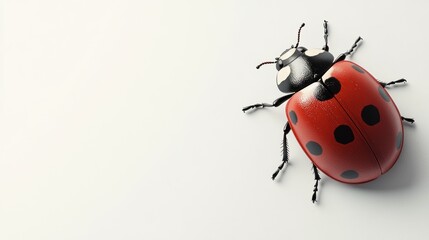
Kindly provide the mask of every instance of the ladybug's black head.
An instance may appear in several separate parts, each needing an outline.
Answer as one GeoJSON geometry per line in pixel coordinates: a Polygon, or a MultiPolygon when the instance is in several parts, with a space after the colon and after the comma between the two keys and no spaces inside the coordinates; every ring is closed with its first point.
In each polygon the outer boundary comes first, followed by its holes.
{"type": "Polygon", "coordinates": [[[317,81],[331,66],[333,62],[333,55],[327,51],[320,49],[312,49],[308,50],[305,47],[299,46],[300,32],[304,24],[302,24],[298,32],[298,40],[295,46],[292,46],[284,51],[279,57],[275,58],[275,61],[269,62],[264,62],[257,66],[257,70],[261,66],[267,64],[276,64],[276,69],[278,70],[277,77],[277,83],[279,90],[286,93],[291,92],[296,92],[317,81]]]}

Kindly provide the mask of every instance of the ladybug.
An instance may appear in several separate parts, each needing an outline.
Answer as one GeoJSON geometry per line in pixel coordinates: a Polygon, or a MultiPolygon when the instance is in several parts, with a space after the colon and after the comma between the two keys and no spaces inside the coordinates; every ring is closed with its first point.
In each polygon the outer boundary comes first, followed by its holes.
{"type": "Polygon", "coordinates": [[[414,124],[414,119],[401,116],[393,100],[385,89],[386,86],[407,82],[404,78],[386,83],[379,81],[361,66],[345,59],[354,52],[362,38],[358,37],[348,52],[342,53],[335,59],[329,51],[328,42],[328,28],[327,21],[323,21],[325,45],[320,49],[308,49],[299,45],[301,29],[305,26],[304,22],[299,28],[297,43],[284,51],[275,61],[264,62],[258,65],[257,69],[263,65],[270,64],[275,64],[277,71],[277,85],[280,91],[287,94],[275,100],[272,104],[262,103],[252,105],[242,108],[243,112],[269,107],[277,107],[289,100],[285,108],[286,112],[287,122],[283,130],[283,155],[282,162],[272,176],[273,180],[289,161],[287,139],[287,134],[292,131],[301,147],[312,162],[315,182],[311,201],[316,202],[320,177],[319,170],[335,180],[349,184],[357,184],[372,181],[391,169],[399,157],[403,144],[403,121],[414,124]]]}

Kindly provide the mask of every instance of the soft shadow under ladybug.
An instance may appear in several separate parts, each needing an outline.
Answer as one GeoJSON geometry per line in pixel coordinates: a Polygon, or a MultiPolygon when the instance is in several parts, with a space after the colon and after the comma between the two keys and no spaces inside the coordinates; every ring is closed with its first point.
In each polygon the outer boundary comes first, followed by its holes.
{"type": "Polygon", "coordinates": [[[358,64],[345,60],[347,56],[352,54],[362,39],[359,36],[350,49],[338,56],[335,60],[328,47],[328,30],[327,21],[324,21],[324,46],[320,49],[308,49],[299,45],[301,30],[305,24],[300,25],[297,43],[284,51],[275,61],[264,62],[258,65],[257,69],[263,65],[275,63],[277,71],[277,85],[280,91],[288,94],[274,100],[272,104],[262,103],[252,105],[242,108],[243,112],[269,107],[277,107],[289,100],[286,106],[286,114],[288,121],[283,130],[283,155],[282,162],[272,176],[273,181],[289,160],[287,140],[287,134],[292,130],[298,142],[312,162],[315,180],[312,197],[312,201],[316,202],[320,177],[318,169],[330,177],[343,183],[354,184],[369,182],[379,177],[393,167],[401,152],[404,138],[402,120],[414,124],[414,119],[401,116],[395,104],[385,88],[386,86],[406,82],[405,78],[386,83],[379,81],[358,64]]]}

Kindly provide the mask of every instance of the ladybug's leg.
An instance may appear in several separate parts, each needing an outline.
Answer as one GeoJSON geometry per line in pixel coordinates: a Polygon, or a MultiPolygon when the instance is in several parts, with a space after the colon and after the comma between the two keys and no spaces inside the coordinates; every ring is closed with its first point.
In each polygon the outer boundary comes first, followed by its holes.
{"type": "Polygon", "coordinates": [[[321,180],[321,178],[318,171],[317,167],[313,164],[313,170],[316,182],[314,186],[312,198],[312,201],[313,203],[316,202],[317,197],[318,187],[319,180],[321,180]]]}
{"type": "Polygon", "coordinates": [[[256,104],[244,107],[243,107],[242,111],[245,112],[248,110],[255,108],[255,110],[262,108],[269,107],[277,107],[284,103],[286,101],[293,96],[294,93],[293,93],[286,95],[279,98],[275,100],[274,100],[272,104],[264,103],[256,104]]]}
{"type": "Polygon", "coordinates": [[[287,164],[289,159],[288,154],[288,148],[287,139],[286,135],[290,132],[291,129],[289,123],[287,122],[283,130],[283,138],[282,147],[283,157],[282,162],[272,176],[272,178],[274,181],[276,177],[280,171],[281,171],[285,164],[287,164]]]}
{"type": "Polygon", "coordinates": [[[351,55],[357,47],[359,42],[364,39],[359,36],[350,49],[350,50],[344,53],[343,53],[339,56],[337,58],[334,62],[334,64],[340,61],[341,61],[345,60],[346,56],[351,55]]]}
{"type": "Polygon", "coordinates": [[[322,49],[326,51],[329,51],[328,42],[328,29],[327,22],[328,21],[324,20],[324,25],[323,23],[324,29],[324,35],[325,45],[322,49]]]}
{"type": "Polygon", "coordinates": [[[416,121],[412,118],[408,118],[401,116],[401,120],[404,121],[411,123],[414,123],[416,121]]]}
{"type": "MultiPolygon", "coordinates": [[[[399,83],[403,83],[407,82],[406,79],[402,79],[404,78],[397,80],[396,81],[392,81],[387,83],[379,81],[380,85],[384,88],[389,85],[393,85],[399,83]]],[[[401,116],[401,120],[412,124],[413,123],[416,121],[412,118],[408,118],[401,116]]]]}
{"type": "Polygon", "coordinates": [[[389,85],[393,85],[397,83],[403,83],[407,82],[406,79],[402,79],[404,78],[397,80],[396,81],[392,81],[387,83],[379,81],[380,85],[384,88],[389,85]]]}

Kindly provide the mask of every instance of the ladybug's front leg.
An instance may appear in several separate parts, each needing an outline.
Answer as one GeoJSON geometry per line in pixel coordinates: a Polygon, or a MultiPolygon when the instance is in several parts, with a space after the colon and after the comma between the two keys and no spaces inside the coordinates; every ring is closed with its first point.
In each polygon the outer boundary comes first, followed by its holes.
{"type": "Polygon", "coordinates": [[[287,122],[283,130],[283,138],[282,147],[283,157],[282,162],[272,176],[272,179],[275,180],[275,179],[278,174],[288,162],[289,159],[288,154],[288,153],[287,134],[289,133],[291,129],[289,123],[287,122]]]}
{"type": "Polygon", "coordinates": [[[323,48],[321,48],[325,51],[329,51],[328,40],[328,27],[327,22],[328,21],[324,20],[324,25],[323,23],[324,29],[324,36],[325,44],[323,48]]]}
{"type": "Polygon", "coordinates": [[[261,108],[270,107],[277,107],[279,106],[292,97],[294,93],[293,93],[286,95],[279,98],[275,100],[274,100],[272,104],[265,103],[261,103],[248,106],[244,107],[243,107],[242,111],[245,112],[251,109],[255,109],[256,110],[261,108]]]}
{"type": "Polygon", "coordinates": [[[333,64],[337,63],[337,62],[345,60],[345,59],[347,56],[352,54],[357,47],[359,42],[364,39],[359,36],[350,49],[350,50],[344,53],[343,53],[335,59],[333,64]]]}

